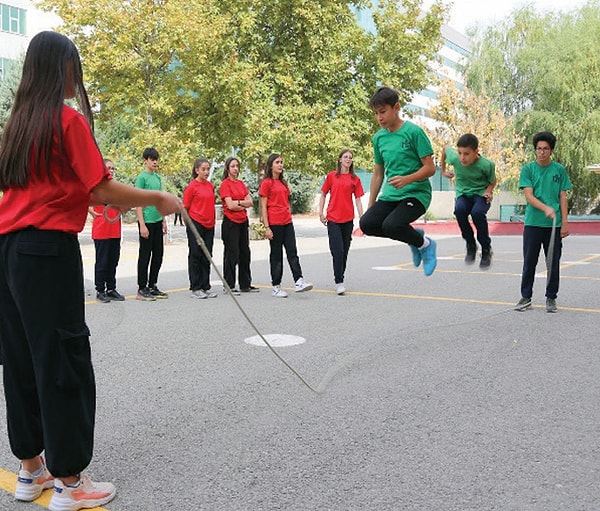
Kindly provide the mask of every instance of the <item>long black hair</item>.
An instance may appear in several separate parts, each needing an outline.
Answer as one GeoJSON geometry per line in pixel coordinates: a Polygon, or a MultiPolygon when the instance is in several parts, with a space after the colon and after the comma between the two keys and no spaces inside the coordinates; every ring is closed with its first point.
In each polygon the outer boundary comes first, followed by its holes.
{"type": "Polygon", "coordinates": [[[231,157],[227,158],[224,165],[224,169],[222,177],[222,181],[229,177],[229,168],[231,164],[233,161],[237,161],[239,166],[240,164],[241,166],[240,160],[236,157],[231,157]]]}
{"type": "MultiPolygon", "coordinates": [[[[265,178],[269,178],[274,179],[273,176],[272,167],[275,160],[282,156],[278,153],[273,153],[268,156],[265,168],[265,178]]],[[[289,188],[286,179],[285,181],[283,170],[279,178],[285,186],[289,188]]]]}
{"type": "Polygon", "coordinates": [[[0,189],[5,190],[11,187],[24,187],[28,184],[32,170],[40,177],[44,170],[52,181],[50,169],[55,139],[59,156],[65,158],[62,136],[62,111],[67,91],[74,94],[81,111],[93,132],[93,117],[88,97],[84,87],[82,68],[79,53],[73,42],[65,36],[53,31],[43,31],[32,38],[25,57],[21,81],[18,87],[10,116],[5,126],[0,143],[0,189]]]}

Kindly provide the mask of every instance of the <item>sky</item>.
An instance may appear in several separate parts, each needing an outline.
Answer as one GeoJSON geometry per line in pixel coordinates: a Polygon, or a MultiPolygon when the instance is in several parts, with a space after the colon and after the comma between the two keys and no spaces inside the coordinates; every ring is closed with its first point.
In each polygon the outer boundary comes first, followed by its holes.
{"type": "Polygon", "coordinates": [[[453,28],[464,33],[466,29],[472,26],[485,27],[503,19],[515,9],[528,5],[532,5],[541,12],[557,11],[567,12],[582,6],[587,2],[584,0],[452,0],[444,0],[444,3],[453,5],[450,12],[450,20],[448,24],[453,28]]]}

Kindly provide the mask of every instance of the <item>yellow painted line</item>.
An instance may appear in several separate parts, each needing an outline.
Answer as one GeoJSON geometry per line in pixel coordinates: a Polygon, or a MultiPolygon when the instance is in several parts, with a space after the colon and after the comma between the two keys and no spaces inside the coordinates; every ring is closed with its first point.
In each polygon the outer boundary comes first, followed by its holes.
{"type": "MultiPolygon", "coordinates": [[[[345,295],[389,298],[393,298],[409,300],[420,300],[444,302],[459,303],[469,303],[491,305],[508,306],[507,311],[512,311],[516,302],[505,302],[486,300],[447,297],[420,295],[407,295],[388,293],[379,293],[352,291],[346,291],[345,295]]],[[[600,314],[600,309],[590,308],[571,307],[559,305],[559,311],[564,310],[594,313],[600,314]]],[[[314,289],[310,292],[331,294],[335,294],[335,291],[325,290],[318,290],[314,289]]],[[[539,308],[544,309],[546,305],[532,305],[532,308],[539,308]]]]}
{"type": "MultiPolygon", "coordinates": [[[[4,470],[0,468],[0,489],[14,495],[17,478],[17,474],[4,470]]],[[[49,489],[42,492],[39,498],[32,502],[46,508],[48,508],[52,495],[53,490],[49,489]]],[[[93,508],[89,508],[89,511],[109,511],[105,508],[101,507],[97,507],[93,508]]]]}

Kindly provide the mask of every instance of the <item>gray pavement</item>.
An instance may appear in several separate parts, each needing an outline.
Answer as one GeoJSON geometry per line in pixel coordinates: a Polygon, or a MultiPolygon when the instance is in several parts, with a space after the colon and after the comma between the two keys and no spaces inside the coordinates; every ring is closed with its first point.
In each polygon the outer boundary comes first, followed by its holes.
{"type": "MultiPolygon", "coordinates": [[[[93,249],[87,229],[80,237],[89,299],[87,309],[98,389],[98,407],[95,457],[88,470],[95,478],[114,481],[119,496],[105,508],[114,511],[206,510],[211,511],[331,510],[508,511],[596,510],[600,508],[599,398],[600,236],[571,236],[564,241],[558,314],[545,313],[543,262],[538,266],[533,309],[519,314],[510,309],[519,297],[521,236],[494,237],[494,262],[489,272],[463,263],[463,241],[457,237],[438,236],[438,270],[429,278],[412,266],[408,247],[387,240],[353,239],[346,279],[347,295],[335,295],[325,230],[314,217],[295,218],[301,262],[306,278],[315,284],[315,290],[281,299],[270,297],[267,241],[252,241],[253,277],[262,292],[237,298],[262,334],[286,334],[304,338],[305,343],[276,349],[320,394],[308,390],[267,348],[243,342],[256,334],[228,296],[224,296],[213,271],[213,283],[220,296],[211,300],[190,300],[186,268],[187,249],[182,227],[173,228],[159,285],[170,293],[169,299],[148,303],[134,300],[137,245],[134,228],[126,228],[117,286],[129,298],[123,303],[98,304],[93,298],[93,249]]],[[[9,450],[4,420],[0,425],[0,468],[14,473],[19,467],[9,450]]],[[[14,502],[7,491],[0,491],[0,509],[22,511],[38,507],[14,502]]],[[[220,268],[222,249],[217,241],[214,256],[220,268]]],[[[288,267],[284,268],[284,287],[292,284],[288,267]]]]}

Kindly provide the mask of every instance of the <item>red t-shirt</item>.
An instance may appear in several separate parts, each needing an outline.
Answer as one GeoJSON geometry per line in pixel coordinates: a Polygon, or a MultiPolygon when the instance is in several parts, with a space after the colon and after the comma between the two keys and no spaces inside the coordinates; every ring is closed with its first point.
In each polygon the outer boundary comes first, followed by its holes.
{"type": "Polygon", "coordinates": [[[247,219],[247,210],[234,211],[227,209],[225,198],[230,197],[237,205],[237,201],[245,199],[249,192],[245,184],[240,179],[233,180],[228,177],[222,182],[219,190],[219,194],[221,198],[223,207],[223,214],[234,223],[244,223],[247,219]]]}
{"type": "Polygon", "coordinates": [[[259,189],[259,196],[267,198],[267,218],[269,225],[285,225],[292,222],[291,208],[289,201],[290,190],[280,179],[266,178],[261,183],[259,189]]]}
{"type": "MultiPolygon", "coordinates": [[[[96,240],[115,239],[121,238],[121,219],[111,222],[107,221],[104,215],[105,205],[98,205],[93,208],[94,212],[100,215],[94,217],[92,227],[92,239],[96,240]]],[[[118,212],[110,208],[106,215],[110,218],[117,215],[118,212]]]]}
{"type": "Polygon", "coordinates": [[[30,227],[40,230],[57,230],[77,235],[83,228],[87,218],[91,190],[104,179],[111,179],[110,173],[106,169],[100,152],[95,142],[88,123],[82,115],[65,105],[62,112],[63,145],[66,156],[66,162],[60,157],[55,143],[51,159],[51,172],[55,179],[54,183],[50,182],[44,169],[39,175],[32,170],[29,182],[25,188],[14,187],[5,191],[0,203],[0,235],[30,227]]]}
{"type": "Polygon", "coordinates": [[[212,183],[208,181],[201,182],[194,178],[184,190],[183,199],[183,204],[192,219],[199,223],[206,229],[212,229],[215,225],[215,202],[214,187],[212,183]]]}
{"type": "Polygon", "coordinates": [[[337,223],[344,223],[352,221],[354,217],[354,206],[353,197],[362,197],[364,193],[361,181],[357,176],[350,174],[337,174],[337,170],[328,173],[320,190],[325,194],[330,193],[329,202],[327,208],[327,220],[337,223]]]}

